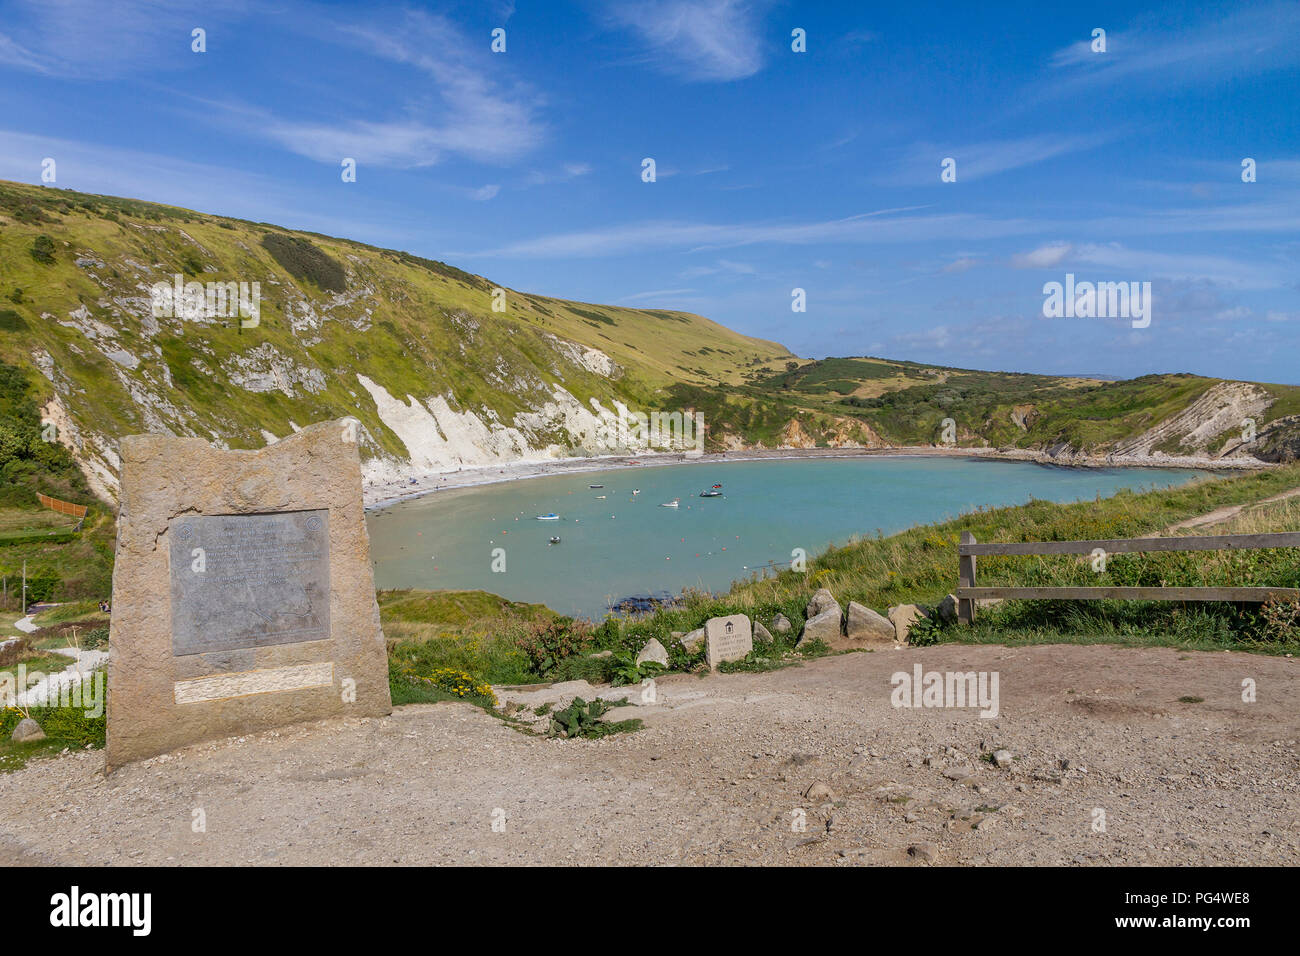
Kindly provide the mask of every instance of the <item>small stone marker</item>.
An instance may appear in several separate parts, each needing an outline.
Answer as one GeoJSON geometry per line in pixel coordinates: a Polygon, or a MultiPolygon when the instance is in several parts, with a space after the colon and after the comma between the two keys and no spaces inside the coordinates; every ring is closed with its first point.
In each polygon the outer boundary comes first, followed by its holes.
{"type": "Polygon", "coordinates": [[[254,732],[296,722],[339,716],[376,716],[391,713],[385,642],[380,627],[364,515],[356,421],[347,419],[314,425],[257,451],[224,451],[199,440],[153,434],[122,439],[121,492],[111,621],[106,760],[109,769],[206,739],[254,732]]]}
{"type": "Polygon", "coordinates": [[[705,626],[706,648],[706,660],[710,669],[716,669],[720,662],[742,659],[753,650],[751,621],[746,615],[741,614],[708,619],[705,626]]]}

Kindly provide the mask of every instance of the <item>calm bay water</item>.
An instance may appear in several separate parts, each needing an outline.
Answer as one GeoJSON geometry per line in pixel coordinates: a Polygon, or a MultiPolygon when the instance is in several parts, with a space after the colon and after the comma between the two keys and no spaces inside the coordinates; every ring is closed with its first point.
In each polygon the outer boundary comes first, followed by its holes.
{"type": "Polygon", "coordinates": [[[689,464],[549,477],[438,492],[367,515],[378,588],[483,589],[514,600],[543,603],[559,611],[601,619],[610,600],[631,594],[694,587],[717,591],[769,562],[789,563],[793,548],[804,548],[811,559],[829,544],[951,518],[977,507],[1019,504],[1034,498],[1065,502],[1107,496],[1123,488],[1170,487],[1204,473],[1170,469],[1068,469],[1028,463],[945,458],[879,457],[689,464]],[[723,484],[724,497],[703,499],[697,494],[715,483],[723,484]],[[492,571],[495,548],[504,548],[505,573],[492,571]],[[555,512],[559,521],[538,521],[535,516],[555,512]],[[677,510],[659,506],[675,497],[681,500],[677,510]]]}

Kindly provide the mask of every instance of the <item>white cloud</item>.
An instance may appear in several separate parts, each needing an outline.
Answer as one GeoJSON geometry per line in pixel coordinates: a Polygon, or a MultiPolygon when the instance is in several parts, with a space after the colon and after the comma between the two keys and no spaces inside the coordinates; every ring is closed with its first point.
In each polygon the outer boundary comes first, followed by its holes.
{"type": "Polygon", "coordinates": [[[682,289],[670,289],[649,291],[630,295],[622,297],[619,301],[624,302],[628,302],[639,301],[649,299],[661,299],[680,296],[695,292],[697,290],[690,288],[684,288],[682,289]]]}
{"type": "Polygon", "coordinates": [[[485,201],[494,198],[499,192],[501,187],[497,184],[489,184],[476,189],[471,190],[469,194],[471,199],[478,201],[485,201]]]}
{"type": "Polygon", "coordinates": [[[618,25],[631,28],[650,49],[652,62],[667,72],[697,81],[729,81],[746,78],[758,72],[762,65],[761,39],[757,21],[760,5],[742,0],[616,0],[606,8],[611,21],[618,25]]]}
{"type": "Polygon", "coordinates": [[[1073,247],[1069,242],[1053,242],[1041,246],[1029,252],[1016,255],[1011,258],[1011,265],[1015,268],[1034,269],[1049,268],[1057,266],[1069,255],[1073,247]]]}
{"type": "Polygon", "coordinates": [[[436,164],[449,154],[491,164],[505,164],[536,148],[546,137],[546,127],[537,117],[541,99],[522,85],[509,83],[483,59],[492,55],[485,44],[474,44],[445,17],[409,10],[398,23],[388,29],[347,23],[321,24],[327,38],[353,44],[372,56],[412,68],[431,77],[442,108],[434,117],[425,116],[425,108],[405,107],[397,117],[381,119],[367,117],[324,121],[287,119],[259,111],[227,107],[227,115],[245,117],[244,131],[270,138],[291,151],[322,162],[338,163],[343,156],[356,158],[359,164],[409,169],[436,164]]]}
{"type": "Polygon", "coordinates": [[[695,266],[682,271],[681,275],[685,278],[690,278],[721,274],[738,275],[754,275],[758,273],[755,267],[747,263],[718,258],[713,266],[695,266]]]}
{"type": "Polygon", "coordinates": [[[957,182],[970,182],[1012,170],[1033,165],[1060,156],[1100,147],[1120,135],[1120,128],[1089,135],[1038,135],[1005,140],[988,141],[957,146],[940,146],[928,143],[920,143],[910,148],[897,170],[897,177],[906,182],[939,182],[941,160],[950,157],[955,159],[957,182]]]}
{"type": "Polygon", "coordinates": [[[879,210],[838,219],[795,223],[779,222],[720,224],[679,221],[651,221],[549,235],[518,241],[498,248],[475,253],[455,253],[467,257],[509,257],[530,258],[610,256],[672,248],[717,249],[763,243],[806,244],[828,242],[903,242],[939,239],[989,239],[1037,232],[1058,226],[1017,219],[999,220],[964,214],[912,216],[902,214],[927,207],[917,206],[879,210]]]}
{"type": "Polygon", "coordinates": [[[202,24],[210,33],[244,15],[248,8],[245,0],[236,0],[218,5],[162,0],[116,0],[109,6],[97,0],[7,0],[0,33],[0,64],[46,75],[65,78],[107,80],[129,73],[176,69],[197,62],[190,49],[190,30],[202,24]]]}
{"type": "Polygon", "coordinates": [[[1225,15],[1218,13],[1194,26],[1166,31],[1156,27],[1108,31],[1106,53],[1093,53],[1089,36],[1054,52],[1050,64],[1061,71],[1073,71],[1075,75],[1049,92],[1063,92],[1082,86],[1116,81],[1122,78],[1146,77],[1162,84],[1185,84],[1189,82],[1223,82],[1225,74],[1238,75],[1259,72],[1296,62],[1298,49],[1294,39],[1300,27],[1300,8],[1292,2],[1244,6],[1225,15]]]}

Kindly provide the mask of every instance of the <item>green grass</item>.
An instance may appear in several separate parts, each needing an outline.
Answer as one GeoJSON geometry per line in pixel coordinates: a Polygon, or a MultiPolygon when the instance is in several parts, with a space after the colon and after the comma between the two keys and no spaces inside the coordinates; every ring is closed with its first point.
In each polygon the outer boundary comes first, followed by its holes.
{"type": "Polygon", "coordinates": [[[46,735],[45,740],[15,744],[11,739],[12,732],[25,715],[14,708],[0,708],[0,774],[19,769],[35,758],[54,756],[66,749],[102,749],[105,742],[106,721],[105,716],[87,717],[83,709],[74,707],[34,707],[29,709],[30,716],[39,724],[46,735]]]}

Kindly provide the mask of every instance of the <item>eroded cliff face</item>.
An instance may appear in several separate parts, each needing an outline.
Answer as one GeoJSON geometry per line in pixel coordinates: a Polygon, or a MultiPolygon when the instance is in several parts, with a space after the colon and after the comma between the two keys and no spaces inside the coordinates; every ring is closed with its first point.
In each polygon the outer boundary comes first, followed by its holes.
{"type": "Polygon", "coordinates": [[[1109,450],[1119,456],[1148,456],[1160,450],[1164,453],[1214,457],[1251,454],[1251,430],[1257,432],[1263,425],[1263,416],[1274,400],[1264,389],[1254,383],[1224,382],[1212,387],[1181,411],[1131,439],[1118,442],[1109,450]]]}

